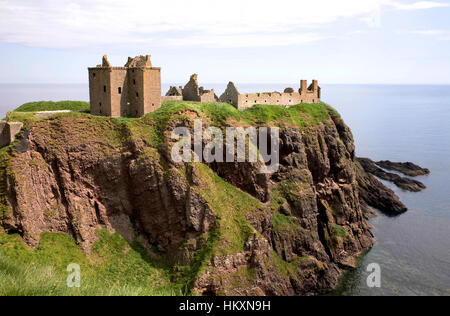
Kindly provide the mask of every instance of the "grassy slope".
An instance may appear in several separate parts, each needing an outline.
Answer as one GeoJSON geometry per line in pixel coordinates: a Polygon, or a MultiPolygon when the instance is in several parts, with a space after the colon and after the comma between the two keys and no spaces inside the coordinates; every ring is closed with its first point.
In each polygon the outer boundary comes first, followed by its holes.
{"type": "MultiPolygon", "coordinates": [[[[261,207],[258,201],[243,193],[224,181],[203,164],[193,164],[204,185],[196,189],[205,198],[219,219],[216,227],[204,238],[208,240],[206,246],[198,252],[192,265],[188,267],[177,267],[173,271],[161,261],[154,261],[147,257],[138,245],[129,245],[119,236],[102,231],[92,254],[87,256],[81,252],[73,239],[61,234],[43,234],[40,246],[36,249],[31,249],[24,245],[19,236],[8,236],[0,232],[0,295],[16,294],[21,295],[170,295],[188,292],[196,276],[205,269],[210,257],[215,254],[227,254],[242,251],[245,243],[250,235],[256,233],[245,219],[246,214],[261,207]],[[71,262],[79,264],[82,268],[83,285],[81,289],[68,289],[65,284],[67,276],[66,267],[71,262]],[[178,283],[170,283],[171,273],[177,276],[178,283]]],[[[49,121],[47,128],[52,132],[52,122],[65,121],[78,130],[81,138],[86,134],[89,140],[89,130],[93,130],[101,142],[117,147],[128,137],[138,139],[149,145],[152,157],[159,157],[157,148],[164,142],[164,131],[169,121],[182,118],[189,119],[184,113],[190,110],[219,126],[230,125],[259,125],[295,127],[302,129],[328,120],[338,113],[326,104],[303,104],[288,108],[266,105],[258,105],[244,111],[239,111],[230,105],[221,103],[210,103],[176,102],[172,101],[164,104],[162,108],[139,119],[97,117],[80,113],[58,114],[46,119],[38,119],[33,117],[32,113],[22,111],[55,110],[46,105],[40,108],[39,103],[25,105],[10,114],[10,118],[29,124],[37,120],[49,121]],[[108,140],[104,139],[107,135],[117,135],[108,140]]],[[[9,159],[8,148],[2,148],[0,154],[0,171],[4,171],[9,159]]],[[[289,225],[289,219],[278,217],[274,222],[279,226],[289,225]]],[[[251,277],[251,273],[243,272],[243,276],[251,277]]],[[[287,265],[279,258],[281,267],[287,265]]],[[[0,198],[5,195],[0,192],[0,198]]]]}
{"type": "Polygon", "coordinates": [[[138,244],[130,245],[118,234],[111,234],[106,231],[98,231],[100,239],[95,245],[92,254],[88,256],[82,252],[73,239],[63,234],[47,233],[42,234],[40,244],[35,250],[26,246],[19,236],[0,233],[0,296],[9,295],[62,295],[66,296],[75,295],[176,295],[182,293],[170,281],[169,267],[160,260],[153,260],[149,258],[138,244]],[[70,263],[80,264],[81,270],[81,288],[67,288],[66,281],[69,274],[66,269],[70,263]]]}

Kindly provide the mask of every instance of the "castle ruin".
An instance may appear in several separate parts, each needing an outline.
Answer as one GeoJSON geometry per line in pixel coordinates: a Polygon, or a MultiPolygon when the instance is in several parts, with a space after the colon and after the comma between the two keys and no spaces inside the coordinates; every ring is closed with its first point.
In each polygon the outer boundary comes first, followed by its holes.
{"type": "Polygon", "coordinates": [[[161,68],[157,68],[153,67],[150,59],[151,55],[143,56],[138,56],[134,58],[129,57],[128,61],[124,67],[112,67],[105,54],[101,65],[94,68],[89,68],[89,81],[91,114],[95,115],[117,117],[140,117],[161,107],[161,68]]]}
{"type": "Polygon", "coordinates": [[[181,86],[177,87],[178,86],[171,86],[165,96],[162,97],[162,101],[183,101],[183,91],[181,86]]]}
{"type": "Polygon", "coordinates": [[[302,103],[321,103],[321,89],[318,84],[318,80],[313,80],[312,84],[307,88],[307,80],[301,80],[300,89],[296,93],[293,88],[287,88],[283,93],[277,92],[254,93],[248,94],[240,94],[233,82],[229,83],[225,91],[220,98],[220,102],[228,103],[236,107],[237,109],[242,110],[249,108],[257,104],[261,104],[278,105],[288,107],[302,103]]]}
{"type": "Polygon", "coordinates": [[[171,86],[165,96],[161,97],[163,101],[188,101],[206,103],[211,103],[218,102],[219,100],[214,91],[214,89],[208,90],[204,89],[204,87],[199,86],[197,74],[193,74],[190,78],[189,82],[183,87],[171,86]]]}
{"type": "Polygon", "coordinates": [[[293,88],[286,88],[283,93],[273,92],[242,94],[231,81],[219,99],[213,89],[207,90],[198,85],[198,74],[193,74],[187,84],[183,87],[171,86],[165,96],[161,96],[161,68],[153,67],[149,55],[144,56],[130,57],[124,67],[112,67],[105,54],[101,65],[89,69],[89,81],[91,114],[95,115],[117,117],[139,117],[159,109],[163,101],[188,101],[209,103],[220,102],[229,103],[241,111],[257,104],[277,105],[287,107],[302,103],[321,103],[321,89],[315,79],[308,88],[306,80],[301,80],[300,87],[297,93],[293,88]]]}

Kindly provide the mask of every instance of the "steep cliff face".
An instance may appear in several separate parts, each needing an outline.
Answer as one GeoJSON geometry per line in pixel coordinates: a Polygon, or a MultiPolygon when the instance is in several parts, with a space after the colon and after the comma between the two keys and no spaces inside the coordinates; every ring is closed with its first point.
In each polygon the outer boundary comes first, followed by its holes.
{"type": "MultiPolygon", "coordinates": [[[[218,122],[200,111],[183,107],[160,116],[151,115],[139,120],[122,122],[118,120],[81,115],[66,115],[28,123],[22,140],[8,151],[9,158],[2,168],[3,228],[10,233],[19,233],[30,246],[37,246],[42,232],[64,232],[73,236],[88,254],[96,237],[95,231],[102,227],[118,232],[130,242],[140,241],[153,256],[162,253],[173,266],[174,282],[186,283],[186,289],[205,295],[311,295],[326,292],[336,286],[339,278],[346,269],[356,266],[356,258],[373,245],[374,240],[366,219],[369,200],[362,201],[360,197],[361,183],[366,185],[366,192],[373,185],[362,180],[366,175],[355,163],[355,150],[351,133],[341,119],[327,107],[322,106],[320,120],[315,120],[307,113],[302,113],[311,123],[306,126],[278,119],[270,121],[270,126],[280,126],[280,169],[271,175],[258,175],[260,163],[173,163],[169,155],[174,142],[169,135],[177,125],[193,128],[193,119],[202,118],[205,128],[218,122]]],[[[246,125],[235,117],[220,121],[222,125],[246,125]]],[[[392,199],[387,198],[386,209],[392,199]]]]}

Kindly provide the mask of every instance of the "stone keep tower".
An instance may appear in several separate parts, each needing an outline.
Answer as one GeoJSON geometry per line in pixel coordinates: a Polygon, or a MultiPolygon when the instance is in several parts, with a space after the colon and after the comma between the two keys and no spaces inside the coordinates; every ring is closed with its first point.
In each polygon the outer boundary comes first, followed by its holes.
{"type": "Polygon", "coordinates": [[[94,68],[89,68],[90,106],[91,110],[91,114],[96,115],[116,117],[140,117],[161,107],[161,68],[153,68],[150,60],[151,56],[138,56],[134,58],[129,57],[128,61],[124,67],[111,67],[106,55],[103,58],[102,64],[94,68]]]}

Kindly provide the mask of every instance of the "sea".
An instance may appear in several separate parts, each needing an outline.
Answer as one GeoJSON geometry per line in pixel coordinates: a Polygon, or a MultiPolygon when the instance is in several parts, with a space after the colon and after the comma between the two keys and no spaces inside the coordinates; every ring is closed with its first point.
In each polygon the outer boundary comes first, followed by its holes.
{"type": "MultiPolygon", "coordinates": [[[[407,213],[392,218],[377,211],[378,216],[370,221],[377,243],[361,260],[358,268],[346,274],[337,290],[332,295],[365,296],[392,295],[394,296],[450,295],[450,86],[426,85],[326,85],[322,86],[322,100],[337,109],[354,134],[358,156],[370,158],[374,160],[388,160],[402,162],[410,161],[432,170],[430,175],[417,177],[428,189],[418,193],[406,192],[387,182],[383,182],[396,192],[409,209],[407,213]],[[374,287],[367,279],[371,279],[373,270],[367,269],[375,264],[380,267],[380,287],[374,287]]],[[[88,84],[0,84],[0,117],[26,102],[46,100],[74,100],[89,101],[88,84]]],[[[282,91],[290,84],[243,84],[237,86],[241,92],[282,91]]],[[[214,88],[219,95],[226,88],[225,84],[205,84],[205,88],[214,88]]],[[[170,85],[163,85],[163,91],[167,91],[170,85]]]]}

